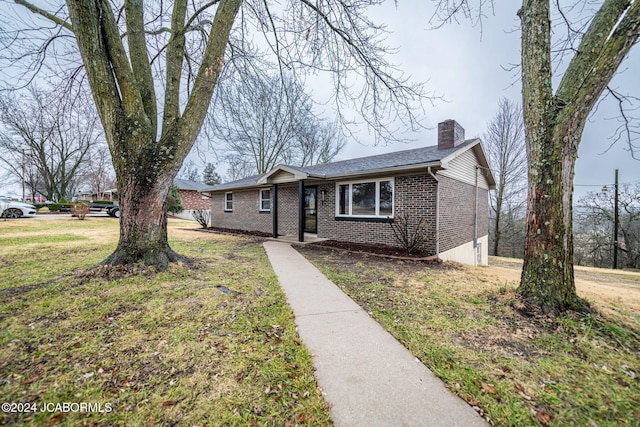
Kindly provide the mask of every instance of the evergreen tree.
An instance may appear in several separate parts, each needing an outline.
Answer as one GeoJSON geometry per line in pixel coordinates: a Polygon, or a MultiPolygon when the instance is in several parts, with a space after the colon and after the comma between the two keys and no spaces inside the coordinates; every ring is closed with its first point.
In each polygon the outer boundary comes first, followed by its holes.
{"type": "Polygon", "coordinates": [[[184,209],[183,204],[182,206],[181,200],[177,186],[174,184],[172,184],[169,190],[169,193],[167,199],[167,211],[171,213],[177,214],[181,213],[184,209]]]}
{"type": "Polygon", "coordinates": [[[211,185],[215,185],[221,183],[221,178],[219,174],[215,172],[215,167],[212,163],[208,162],[205,167],[202,176],[204,184],[211,185]]]}

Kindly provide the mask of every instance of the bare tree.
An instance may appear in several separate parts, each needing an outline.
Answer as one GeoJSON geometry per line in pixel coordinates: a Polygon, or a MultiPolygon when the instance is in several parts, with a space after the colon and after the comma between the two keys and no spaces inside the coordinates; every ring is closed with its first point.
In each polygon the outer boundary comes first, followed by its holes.
{"type": "Polygon", "coordinates": [[[331,162],[346,146],[346,140],[342,130],[338,123],[330,123],[321,119],[309,120],[299,123],[296,133],[296,137],[290,150],[287,150],[286,155],[283,159],[286,163],[300,166],[304,166],[327,163],[331,162]]]}
{"type": "Polygon", "coordinates": [[[72,196],[79,183],[78,179],[84,171],[90,149],[99,143],[101,136],[97,117],[92,113],[93,109],[77,99],[72,104],[57,96],[55,91],[47,92],[31,87],[28,96],[14,98],[11,93],[3,93],[0,97],[0,121],[8,131],[0,137],[0,160],[13,175],[22,178],[33,194],[41,194],[54,201],[72,196]]]}
{"type": "Polygon", "coordinates": [[[296,116],[306,114],[310,101],[302,86],[287,78],[281,85],[279,77],[256,74],[246,75],[219,89],[217,99],[218,103],[214,123],[216,137],[224,143],[226,152],[235,157],[243,158],[254,166],[254,173],[265,173],[274,167],[282,158],[283,154],[291,145],[296,135],[296,116]]]}
{"type": "Polygon", "coordinates": [[[385,59],[389,51],[379,36],[383,30],[368,18],[367,9],[382,0],[329,0],[321,2],[291,0],[275,4],[261,0],[236,0],[149,2],[145,8],[142,1],[128,0],[117,2],[87,0],[67,1],[66,6],[53,1],[41,7],[24,0],[15,0],[17,4],[36,14],[32,22],[24,19],[5,19],[1,50],[4,58],[19,66],[29,60],[30,71],[42,70],[43,60],[54,69],[67,58],[59,57],[56,47],[70,39],[75,40],[113,158],[121,204],[120,237],[118,247],[104,263],[115,265],[141,261],[165,270],[169,262],[181,259],[170,247],[167,239],[166,196],[172,182],[198,135],[221,73],[246,73],[239,65],[271,55],[281,70],[290,69],[295,73],[304,74],[305,70],[325,70],[333,80],[336,105],[358,107],[364,121],[382,138],[392,135],[386,121],[402,116],[409,125],[415,124],[415,103],[425,98],[421,87],[409,84],[385,59]],[[259,36],[269,48],[260,50],[254,41],[259,36]],[[356,75],[363,84],[353,84],[356,75]],[[24,36],[26,30],[31,30],[28,38],[24,36]]]}
{"type": "Polygon", "coordinates": [[[526,198],[526,183],[527,161],[524,140],[524,126],[521,107],[508,99],[504,98],[499,101],[498,111],[492,120],[488,125],[487,132],[484,136],[488,155],[497,183],[495,192],[490,193],[490,207],[493,220],[492,228],[493,254],[500,255],[500,243],[504,234],[514,235],[516,224],[514,218],[524,205],[526,198]]]}
{"type": "Polygon", "coordinates": [[[99,145],[91,150],[88,156],[88,163],[84,177],[85,182],[88,183],[92,191],[94,191],[99,199],[110,199],[113,195],[105,193],[109,190],[116,188],[116,183],[110,154],[106,145],[99,145]]]}
{"type": "Polygon", "coordinates": [[[573,180],[578,148],[587,118],[626,56],[640,35],[640,2],[605,0],[579,36],[579,43],[570,46],[574,52],[556,90],[552,86],[553,73],[551,51],[550,5],[548,1],[526,1],[519,13],[522,24],[522,69],[524,116],[529,167],[529,182],[525,255],[522,277],[518,292],[528,302],[547,311],[554,312],[582,308],[585,303],[576,295],[573,266],[572,203],[573,180]]]}
{"type": "MultiPolygon", "coordinates": [[[[590,192],[579,200],[579,212],[577,216],[576,239],[581,241],[581,246],[576,248],[576,253],[581,252],[583,257],[593,265],[600,267],[610,267],[612,263],[614,246],[614,189],[605,187],[608,191],[590,192]]],[[[633,185],[622,184],[619,191],[619,246],[620,264],[628,268],[640,268],[640,184],[633,185]]]]}
{"type": "Polygon", "coordinates": [[[218,90],[213,118],[211,122],[216,139],[221,141],[227,154],[227,158],[236,163],[241,159],[254,167],[241,170],[248,175],[265,173],[280,163],[303,166],[329,161],[335,157],[345,145],[340,129],[317,117],[313,111],[313,100],[306,94],[303,85],[289,77],[282,79],[282,75],[270,75],[257,70],[232,81],[218,90]]]}
{"type": "Polygon", "coordinates": [[[233,181],[252,176],[256,174],[255,166],[250,160],[236,154],[229,154],[225,157],[228,167],[225,179],[228,181],[233,181]]]}
{"type": "Polygon", "coordinates": [[[189,162],[183,163],[182,167],[179,172],[178,177],[191,181],[199,181],[200,176],[200,172],[195,163],[191,160],[187,161],[189,162]]]}
{"type": "MultiPolygon", "coordinates": [[[[572,200],[575,162],[584,127],[590,114],[605,91],[623,100],[619,94],[607,86],[640,36],[640,1],[622,0],[605,0],[592,7],[584,7],[586,1],[564,3],[545,0],[524,0],[518,14],[521,19],[521,70],[525,132],[528,162],[528,191],[526,233],[523,270],[518,293],[529,306],[552,313],[585,308],[587,304],[576,295],[573,267],[572,200]],[[557,24],[562,31],[552,31],[552,26],[557,24]],[[554,60],[563,66],[554,68],[554,60]]],[[[482,18],[484,8],[493,7],[492,0],[435,0],[438,7],[436,15],[445,21],[461,15],[482,18]]],[[[621,109],[624,134],[632,151],[638,148],[633,144],[632,119],[621,109]]]]}

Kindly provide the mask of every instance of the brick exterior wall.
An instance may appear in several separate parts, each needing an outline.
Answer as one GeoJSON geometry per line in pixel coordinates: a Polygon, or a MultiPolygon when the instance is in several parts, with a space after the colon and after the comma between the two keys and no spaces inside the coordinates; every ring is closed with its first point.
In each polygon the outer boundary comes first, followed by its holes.
{"type": "Polygon", "coordinates": [[[207,210],[211,208],[211,202],[208,197],[204,199],[202,198],[202,194],[197,191],[193,190],[179,190],[179,195],[183,206],[185,210],[196,210],[198,209],[207,210]]]}
{"type": "MultiPolygon", "coordinates": [[[[448,177],[439,176],[440,188],[440,243],[439,248],[441,252],[449,250],[468,242],[473,241],[474,235],[474,214],[475,186],[464,183],[448,177]]],[[[479,187],[478,198],[478,238],[488,234],[488,191],[479,187]]]]}
{"type": "Polygon", "coordinates": [[[233,209],[230,213],[225,211],[225,193],[217,193],[212,196],[211,203],[211,225],[214,227],[219,227],[244,230],[259,231],[268,233],[272,233],[272,217],[270,212],[265,213],[259,211],[259,189],[252,189],[246,190],[233,191],[233,209]]]}
{"type": "MultiPolygon", "coordinates": [[[[213,195],[210,205],[211,211],[211,225],[215,227],[266,232],[273,233],[273,221],[272,212],[259,212],[259,189],[255,189],[231,191],[233,195],[233,212],[225,212],[225,193],[217,193],[213,195]]],[[[278,186],[278,235],[297,235],[298,213],[298,205],[297,186],[278,186]]],[[[271,189],[265,187],[261,189],[271,189]]]]}
{"type": "MultiPolygon", "coordinates": [[[[383,244],[393,246],[400,246],[394,235],[390,224],[376,220],[370,220],[355,218],[342,218],[336,219],[335,198],[335,191],[336,187],[334,183],[318,186],[319,207],[318,212],[318,237],[349,242],[383,244]],[[326,190],[325,201],[323,205],[320,194],[322,190],[326,190]]],[[[416,224],[419,218],[427,218],[427,233],[429,237],[421,249],[431,253],[435,253],[435,181],[429,175],[420,175],[416,176],[399,176],[394,178],[394,215],[404,214],[409,216],[410,225],[416,224]]]]}
{"type": "Polygon", "coordinates": [[[297,236],[298,234],[298,187],[297,184],[294,186],[288,186],[278,185],[278,235],[297,236]]]}
{"type": "MultiPolygon", "coordinates": [[[[317,231],[318,237],[342,241],[400,246],[394,235],[390,225],[386,221],[351,218],[336,218],[335,196],[336,183],[317,184],[317,231]]],[[[448,177],[438,176],[440,189],[440,235],[439,250],[443,252],[472,241],[474,233],[474,212],[475,186],[464,183],[448,177]]],[[[418,218],[427,218],[428,239],[420,249],[435,255],[436,242],[435,229],[436,224],[435,215],[436,182],[430,175],[394,176],[394,213],[408,215],[411,223],[415,224],[418,218]]],[[[259,189],[244,190],[233,191],[233,212],[224,212],[224,193],[214,194],[212,198],[212,226],[272,233],[272,213],[259,213],[259,189]]],[[[298,232],[298,186],[278,185],[278,235],[296,236],[298,232]]],[[[488,191],[480,188],[478,195],[478,238],[488,234],[488,191]]]]}

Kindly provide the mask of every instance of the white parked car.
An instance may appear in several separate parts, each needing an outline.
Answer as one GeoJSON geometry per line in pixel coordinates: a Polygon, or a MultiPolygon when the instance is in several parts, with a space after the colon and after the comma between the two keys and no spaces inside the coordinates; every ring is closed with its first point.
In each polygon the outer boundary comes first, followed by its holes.
{"type": "Polygon", "coordinates": [[[5,199],[0,199],[0,218],[13,218],[28,217],[32,217],[36,216],[36,210],[35,206],[22,202],[12,201],[5,199]]]}

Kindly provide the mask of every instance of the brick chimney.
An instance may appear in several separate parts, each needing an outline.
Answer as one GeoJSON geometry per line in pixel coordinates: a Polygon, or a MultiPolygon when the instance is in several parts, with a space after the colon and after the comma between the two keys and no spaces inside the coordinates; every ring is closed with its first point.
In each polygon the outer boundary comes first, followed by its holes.
{"type": "Polygon", "coordinates": [[[449,119],[438,124],[438,149],[443,150],[453,148],[465,141],[465,130],[454,120],[449,119]]]}

